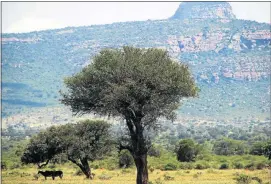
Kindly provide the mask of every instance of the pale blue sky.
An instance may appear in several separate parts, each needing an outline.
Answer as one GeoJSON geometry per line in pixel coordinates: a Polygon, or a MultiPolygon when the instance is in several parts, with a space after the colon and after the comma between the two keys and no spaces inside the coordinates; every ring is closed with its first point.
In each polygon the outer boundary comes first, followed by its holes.
{"type": "MultiPolygon", "coordinates": [[[[2,2],[2,29],[4,33],[19,32],[28,32],[32,31],[67,27],[68,26],[78,26],[100,24],[107,24],[115,22],[136,21],[152,19],[151,20],[165,19],[173,15],[181,2],[2,2]]],[[[230,2],[234,13],[238,19],[254,20],[260,22],[270,23],[270,10],[271,2],[230,2]]]]}

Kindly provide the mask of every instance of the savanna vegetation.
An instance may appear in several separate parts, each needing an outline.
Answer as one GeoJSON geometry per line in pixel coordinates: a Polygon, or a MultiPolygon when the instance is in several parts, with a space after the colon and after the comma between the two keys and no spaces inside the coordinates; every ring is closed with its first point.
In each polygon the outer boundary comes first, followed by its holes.
{"type": "Polygon", "coordinates": [[[233,136],[239,134],[220,132],[208,127],[213,131],[206,131],[210,137],[195,131],[196,129],[191,127],[185,133],[180,124],[178,135],[171,130],[167,120],[174,121],[176,115],[176,111],[180,106],[180,101],[185,98],[198,96],[199,91],[187,66],[171,59],[164,50],[156,49],[141,49],[130,47],[125,47],[121,50],[103,50],[94,59],[92,63],[73,76],[65,79],[66,88],[61,93],[62,97],[61,102],[70,107],[74,115],[93,113],[104,116],[108,116],[121,119],[122,123],[115,125],[99,120],[84,120],[76,123],[49,127],[45,130],[20,140],[13,140],[9,137],[2,139],[3,157],[1,164],[3,183],[35,183],[39,182],[52,183],[52,180],[45,181],[37,176],[37,170],[62,170],[64,174],[63,180],[57,179],[59,183],[90,183],[83,178],[92,179],[91,183],[132,183],[136,180],[136,184],[191,183],[250,183],[254,182],[263,183],[268,183],[269,179],[268,170],[271,164],[270,159],[270,152],[271,143],[270,136],[263,131],[261,137],[247,133],[250,137],[242,138],[233,136]],[[162,123],[167,124],[168,128],[162,123]]]}

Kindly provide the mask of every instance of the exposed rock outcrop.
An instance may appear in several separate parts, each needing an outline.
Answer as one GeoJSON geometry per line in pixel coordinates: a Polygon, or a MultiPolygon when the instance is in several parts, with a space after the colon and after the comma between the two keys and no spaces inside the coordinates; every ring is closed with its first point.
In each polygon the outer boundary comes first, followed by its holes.
{"type": "Polygon", "coordinates": [[[182,2],[179,7],[175,13],[170,19],[219,19],[235,19],[235,15],[233,14],[232,9],[229,3],[227,2],[182,2]]]}

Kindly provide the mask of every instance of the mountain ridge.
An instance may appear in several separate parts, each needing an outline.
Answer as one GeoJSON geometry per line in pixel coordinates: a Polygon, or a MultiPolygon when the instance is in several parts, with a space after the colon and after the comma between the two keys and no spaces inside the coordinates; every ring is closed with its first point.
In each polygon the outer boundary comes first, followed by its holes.
{"type": "Polygon", "coordinates": [[[120,48],[125,45],[130,45],[143,48],[154,47],[166,49],[172,57],[188,64],[193,72],[194,78],[202,90],[200,98],[185,102],[180,111],[181,114],[194,116],[220,117],[237,116],[246,117],[250,116],[269,117],[270,109],[268,103],[270,99],[270,71],[268,71],[270,51],[270,24],[234,19],[227,21],[220,19],[208,18],[206,19],[170,19],[150,21],[144,21],[126,22],[102,25],[73,27],[52,30],[15,34],[2,34],[2,83],[5,84],[2,91],[3,103],[2,111],[5,117],[21,112],[33,105],[47,107],[58,104],[59,90],[63,88],[63,78],[72,75],[80,70],[89,63],[91,58],[103,48],[120,48]],[[16,100],[21,103],[14,104],[16,100]]]}

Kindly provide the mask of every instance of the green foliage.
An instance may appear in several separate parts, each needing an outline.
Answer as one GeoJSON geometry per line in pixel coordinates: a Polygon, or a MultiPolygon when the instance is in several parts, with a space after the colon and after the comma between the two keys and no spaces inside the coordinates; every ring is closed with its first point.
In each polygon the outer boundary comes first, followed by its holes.
{"type": "Polygon", "coordinates": [[[193,163],[187,162],[182,162],[179,166],[180,169],[185,169],[183,170],[189,169],[193,169],[195,167],[193,163]]]}
{"type": "Polygon", "coordinates": [[[250,154],[255,155],[264,155],[264,152],[266,143],[262,141],[258,142],[255,142],[252,146],[250,150],[250,154]]]}
{"type": "Polygon", "coordinates": [[[159,49],[142,49],[130,47],[123,47],[123,50],[102,50],[99,55],[95,56],[93,62],[82,70],[81,72],[72,77],[65,79],[65,83],[69,91],[62,94],[61,102],[66,105],[71,106],[73,113],[84,113],[95,112],[99,114],[107,114],[124,116],[133,112],[143,113],[146,121],[158,118],[160,116],[170,117],[174,110],[178,108],[179,102],[183,97],[197,96],[197,89],[189,71],[187,66],[174,61],[170,59],[166,51],[159,49]]]}
{"type": "Polygon", "coordinates": [[[244,174],[240,174],[240,175],[235,178],[235,179],[237,183],[238,184],[250,184],[252,182],[252,178],[249,176],[244,174]]]}
{"type": "Polygon", "coordinates": [[[237,163],[233,163],[233,168],[236,169],[243,169],[244,168],[244,164],[240,162],[235,162],[237,163]]]}
{"type": "Polygon", "coordinates": [[[32,138],[26,148],[24,153],[21,158],[21,161],[26,164],[32,163],[37,164],[41,167],[46,165],[57,155],[65,153],[68,160],[72,162],[78,166],[85,173],[87,177],[90,169],[89,166],[88,161],[93,161],[97,159],[102,159],[107,153],[111,151],[111,146],[112,141],[109,135],[109,130],[110,126],[107,122],[99,120],[85,120],[79,122],[76,124],[70,124],[62,125],[57,127],[53,126],[42,132],[41,132],[36,136],[32,138]],[[45,164],[40,165],[40,163],[46,161],[45,164]]]}
{"type": "Polygon", "coordinates": [[[132,156],[128,150],[125,150],[121,152],[119,156],[119,167],[122,168],[128,168],[133,166],[134,164],[134,160],[132,156]]]}
{"type": "Polygon", "coordinates": [[[207,162],[199,162],[195,164],[195,169],[199,169],[199,170],[203,169],[207,169],[211,167],[207,162]]]}
{"type": "Polygon", "coordinates": [[[214,153],[218,155],[241,155],[246,153],[246,149],[244,143],[244,142],[231,139],[226,138],[222,138],[224,139],[218,140],[216,141],[213,148],[214,153]]]}
{"type": "Polygon", "coordinates": [[[271,140],[270,140],[267,142],[266,143],[264,147],[264,154],[267,158],[268,157],[269,160],[271,160],[271,140]]]}
{"type": "Polygon", "coordinates": [[[200,146],[195,143],[192,139],[185,139],[180,141],[176,148],[177,159],[182,162],[188,162],[195,161],[196,158],[200,151],[200,146]]]}
{"type": "Polygon", "coordinates": [[[221,164],[221,165],[219,169],[229,169],[230,167],[228,163],[225,163],[221,164]]]}
{"type": "Polygon", "coordinates": [[[158,147],[152,146],[148,151],[148,155],[152,157],[160,157],[161,155],[161,151],[158,147]]]}
{"type": "Polygon", "coordinates": [[[176,165],[172,163],[169,163],[165,165],[163,169],[163,170],[167,170],[165,171],[170,170],[177,170],[177,165],[176,165]]]}
{"type": "Polygon", "coordinates": [[[199,91],[191,74],[187,66],[171,59],[165,50],[155,48],[145,49],[124,46],[122,50],[116,49],[105,49],[95,56],[91,64],[82,69],[82,71],[71,77],[65,79],[65,84],[67,88],[66,92],[61,92],[62,97],[61,102],[65,105],[70,106],[73,113],[78,114],[96,113],[100,115],[105,115],[118,116],[124,118],[129,132],[129,139],[125,141],[125,145],[120,141],[120,150],[125,149],[129,150],[132,154],[136,164],[139,173],[143,177],[138,177],[138,181],[144,177],[148,171],[141,168],[147,167],[147,156],[148,148],[150,143],[144,134],[146,129],[153,129],[157,128],[157,121],[159,117],[165,117],[171,120],[175,118],[176,114],[175,110],[178,109],[181,99],[189,97],[196,97],[199,91]],[[145,160],[143,163],[141,159],[145,160]],[[146,172],[144,176],[143,172],[146,172]]]}

